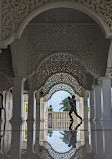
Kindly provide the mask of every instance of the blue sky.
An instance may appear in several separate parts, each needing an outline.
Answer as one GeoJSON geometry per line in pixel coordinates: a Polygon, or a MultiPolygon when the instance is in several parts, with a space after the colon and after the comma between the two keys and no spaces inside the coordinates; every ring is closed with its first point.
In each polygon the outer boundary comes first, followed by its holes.
{"type": "Polygon", "coordinates": [[[59,109],[63,106],[59,104],[61,103],[63,99],[68,98],[66,97],[71,96],[68,92],[64,91],[59,91],[55,93],[54,93],[51,98],[48,102],[48,106],[51,105],[52,105],[53,109],[53,111],[58,112],[59,110],[59,109]]]}
{"type": "Polygon", "coordinates": [[[56,151],[62,153],[66,152],[70,150],[72,146],[70,147],[68,147],[68,144],[64,143],[61,138],[64,136],[59,133],[64,131],[53,131],[52,137],[47,136],[47,142],[51,144],[52,148],[56,151]]]}
{"type": "MultiPolygon", "coordinates": [[[[63,106],[59,104],[61,103],[63,99],[68,98],[66,97],[71,96],[68,92],[64,91],[59,91],[55,93],[54,93],[51,98],[48,102],[48,106],[51,105],[52,105],[54,113],[55,112],[59,112],[59,109],[63,106]]],[[[35,101],[34,108],[34,112],[36,112],[36,99],[35,101]]],[[[88,101],[88,107],[90,104],[88,99],[88,101]]]]}

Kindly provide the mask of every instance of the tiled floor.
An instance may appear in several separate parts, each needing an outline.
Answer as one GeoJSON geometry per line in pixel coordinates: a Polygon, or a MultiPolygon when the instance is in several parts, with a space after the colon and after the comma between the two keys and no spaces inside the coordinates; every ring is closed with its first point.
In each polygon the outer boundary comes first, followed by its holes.
{"type": "Polygon", "coordinates": [[[22,124],[18,122],[14,123],[14,122],[10,124],[10,122],[1,122],[0,129],[0,159],[9,159],[7,158],[16,159],[112,159],[112,124],[110,123],[90,123],[86,121],[84,121],[81,123],[76,121],[72,122],[68,121],[52,121],[46,122],[48,121],[44,122],[40,122],[39,124],[34,122],[22,123],[22,124]]]}

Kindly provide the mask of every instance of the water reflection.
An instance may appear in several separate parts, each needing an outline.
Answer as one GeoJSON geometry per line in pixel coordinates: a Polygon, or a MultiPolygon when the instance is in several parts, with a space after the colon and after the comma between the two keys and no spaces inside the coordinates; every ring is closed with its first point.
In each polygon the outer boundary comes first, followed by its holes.
{"type": "MultiPolygon", "coordinates": [[[[55,126],[50,126],[50,128],[48,123],[41,122],[39,128],[41,130],[37,131],[38,124],[32,122],[20,124],[22,123],[12,123],[6,122],[6,125],[3,121],[1,122],[0,123],[0,158],[3,159],[27,159],[35,159],[39,158],[44,159],[70,159],[74,158],[79,159],[95,159],[93,158],[100,159],[112,159],[112,149],[111,145],[112,139],[112,125],[107,123],[104,124],[100,123],[91,123],[87,131],[84,128],[84,122],[79,124],[71,122],[68,121],[68,124],[65,120],[67,126],[63,126],[61,130],[60,125],[60,123],[53,123],[51,124],[55,126]],[[60,129],[59,131],[58,129],[58,124],[60,129]],[[47,128],[46,126],[47,123],[47,128]]],[[[64,124],[64,120],[63,122],[62,126],[64,124]]]]}
{"type": "Polygon", "coordinates": [[[72,146],[70,147],[68,147],[68,146],[70,139],[71,135],[70,137],[68,133],[70,132],[66,131],[52,131],[52,136],[48,137],[50,136],[47,137],[47,142],[51,145],[54,150],[58,152],[63,153],[70,150],[72,146]]]}

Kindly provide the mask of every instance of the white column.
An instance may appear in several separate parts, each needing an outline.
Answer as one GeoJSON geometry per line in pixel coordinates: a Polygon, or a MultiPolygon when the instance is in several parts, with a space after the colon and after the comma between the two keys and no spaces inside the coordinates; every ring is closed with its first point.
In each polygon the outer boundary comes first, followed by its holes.
{"type": "Polygon", "coordinates": [[[91,122],[90,129],[91,127],[91,143],[92,153],[95,154],[96,154],[96,139],[95,126],[94,122],[91,122]]]}
{"type": "Polygon", "coordinates": [[[101,159],[99,158],[104,159],[105,157],[104,156],[103,143],[103,131],[101,123],[97,123],[96,121],[95,127],[95,131],[93,130],[95,132],[95,136],[96,142],[95,141],[96,147],[95,145],[96,149],[96,158],[101,159]],[[99,130],[100,128],[100,132],[99,130]]]}
{"type": "Polygon", "coordinates": [[[112,130],[112,124],[108,123],[104,123],[103,128],[103,140],[104,138],[103,145],[104,155],[104,159],[112,159],[112,141],[111,143],[112,139],[112,133],[111,128],[112,130]]]}
{"type": "Polygon", "coordinates": [[[102,104],[103,114],[102,112],[103,117],[102,120],[105,121],[111,121],[112,120],[112,116],[111,101],[111,78],[109,77],[102,77],[101,82],[101,87],[102,85],[101,89],[102,93],[101,91],[102,99],[102,104]]]}
{"type": "Polygon", "coordinates": [[[94,90],[90,90],[89,92],[90,92],[89,96],[90,104],[90,121],[92,122],[94,118],[94,90]]]}
{"type": "Polygon", "coordinates": [[[23,99],[23,91],[24,79],[21,77],[15,77],[14,79],[13,94],[13,114],[11,120],[11,121],[16,120],[21,120],[22,122],[22,113],[23,99]]]}
{"type": "Polygon", "coordinates": [[[102,117],[101,104],[101,86],[99,85],[95,85],[94,88],[94,98],[95,102],[94,100],[95,112],[95,121],[98,121],[96,122],[100,121],[101,117],[102,117]]]}
{"type": "Polygon", "coordinates": [[[88,127],[88,96],[86,92],[84,99],[84,130],[87,130],[84,132],[85,140],[87,147],[86,146],[87,150],[89,146],[89,140],[88,127]]]}
{"type": "Polygon", "coordinates": [[[29,89],[28,96],[28,117],[27,121],[34,121],[34,90],[33,89],[29,89]]]}
{"type": "Polygon", "coordinates": [[[19,159],[21,159],[21,155],[22,151],[21,153],[21,148],[22,144],[21,146],[22,141],[21,143],[22,137],[22,129],[21,122],[17,121],[16,122],[12,122],[11,124],[12,128],[12,135],[11,146],[10,153],[11,159],[16,159],[14,158],[19,159]]]}
{"type": "Polygon", "coordinates": [[[88,100],[87,102],[88,98],[86,97],[84,97],[84,119],[88,120],[88,100]]]}
{"type": "Polygon", "coordinates": [[[29,122],[27,124],[27,152],[28,154],[32,154],[34,150],[33,143],[33,121],[29,122]]]}
{"type": "Polygon", "coordinates": [[[40,97],[39,90],[36,94],[36,129],[39,130],[40,130],[40,97]]]}
{"type": "Polygon", "coordinates": [[[43,121],[44,121],[44,101],[43,97],[41,97],[40,102],[40,109],[41,107],[40,112],[40,120],[43,121]]]}
{"type": "Polygon", "coordinates": [[[39,156],[40,154],[40,131],[36,131],[35,137],[35,141],[34,150],[39,156]]]}
{"type": "Polygon", "coordinates": [[[84,101],[82,97],[79,97],[79,102],[78,100],[79,104],[79,114],[82,118],[83,120],[84,118],[84,101]]]}

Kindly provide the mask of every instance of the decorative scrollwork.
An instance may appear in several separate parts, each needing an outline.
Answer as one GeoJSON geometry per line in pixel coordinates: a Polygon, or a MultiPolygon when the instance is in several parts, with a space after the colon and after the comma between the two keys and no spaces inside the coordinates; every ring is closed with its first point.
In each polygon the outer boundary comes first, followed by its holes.
{"type": "Polygon", "coordinates": [[[108,55],[109,41],[105,39],[102,33],[99,29],[96,24],[92,23],[43,23],[39,24],[36,23],[35,25],[31,24],[26,28],[26,30],[28,41],[28,53],[26,50],[25,57],[27,58],[26,69],[27,74],[31,74],[38,62],[38,65],[44,57],[45,58],[46,58],[52,54],[55,53],[59,52],[68,53],[76,57],[86,68],[93,76],[98,77],[103,71],[105,75],[106,64],[108,55]],[[103,46],[101,47],[98,46],[103,46]]]}
{"type": "Polygon", "coordinates": [[[86,154],[86,146],[85,145],[78,148],[79,149],[73,148],[67,152],[65,153],[59,153],[54,150],[53,149],[49,143],[47,141],[45,144],[45,147],[43,147],[41,146],[42,151],[40,155],[42,155],[43,158],[50,159],[48,158],[52,159],[51,158],[55,159],[59,158],[64,159],[79,159],[85,156],[86,154]]]}
{"type": "Polygon", "coordinates": [[[75,59],[75,57],[68,54],[58,53],[50,56],[41,63],[41,64],[37,69],[37,83],[38,87],[43,86],[49,77],[53,75],[53,74],[60,73],[67,73],[71,75],[78,81],[79,85],[83,86],[85,89],[87,86],[87,72],[85,68],[79,61],[75,59]]]}
{"type": "Polygon", "coordinates": [[[53,87],[51,89],[47,95],[45,96],[45,100],[48,101],[52,96],[55,92],[60,91],[62,90],[67,92],[71,94],[72,95],[74,95],[76,93],[69,85],[63,84],[58,84],[53,87]]]}
{"type": "Polygon", "coordinates": [[[43,87],[44,94],[47,94],[52,88],[53,87],[58,84],[64,84],[68,85],[74,90],[76,90],[80,95],[80,87],[77,81],[74,77],[69,74],[65,73],[59,73],[57,74],[52,75],[47,81],[46,81],[44,86],[43,87]]]}
{"type": "MultiPolygon", "coordinates": [[[[35,10],[39,9],[38,8],[54,2],[60,2],[60,0],[29,0],[30,1],[22,0],[18,0],[20,1],[14,0],[2,0],[2,37],[3,40],[6,39],[12,35],[10,34],[16,33],[19,29],[19,28],[25,19],[27,17],[35,10]]],[[[100,18],[103,24],[107,27],[108,31],[112,32],[112,1],[110,0],[106,1],[108,0],[61,0],[63,2],[71,2],[75,4],[79,4],[86,8],[90,10],[95,17],[96,15],[96,19],[100,18]]]]}

